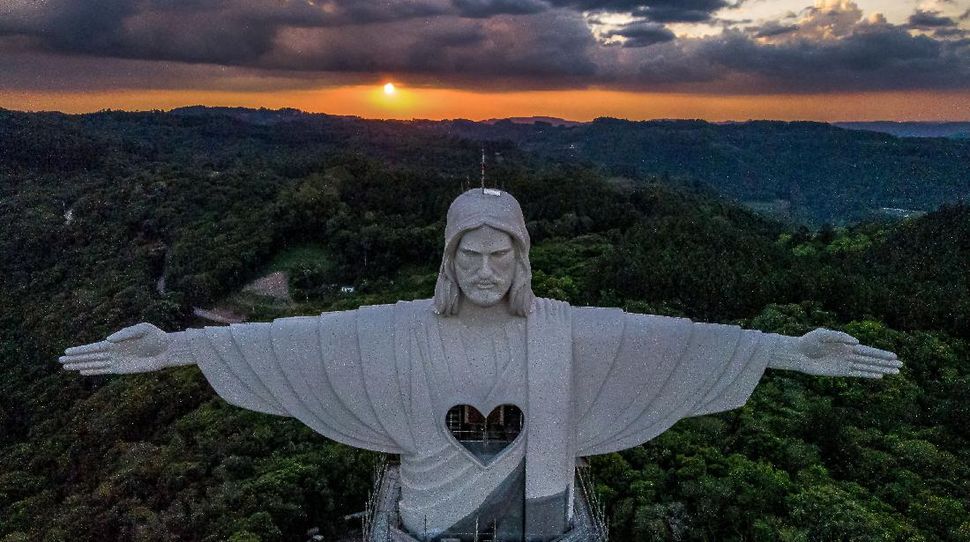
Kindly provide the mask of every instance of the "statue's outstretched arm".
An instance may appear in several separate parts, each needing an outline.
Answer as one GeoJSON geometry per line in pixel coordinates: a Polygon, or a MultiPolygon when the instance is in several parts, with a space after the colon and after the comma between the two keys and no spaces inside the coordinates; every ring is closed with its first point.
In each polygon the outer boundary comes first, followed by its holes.
{"type": "Polygon", "coordinates": [[[409,427],[395,420],[402,407],[388,402],[388,398],[401,396],[401,392],[391,393],[399,384],[395,367],[386,361],[394,357],[394,313],[387,307],[370,308],[368,319],[358,322],[359,311],[328,313],[319,316],[282,318],[269,322],[245,323],[166,333],[151,324],[143,323],[123,329],[98,342],[66,349],[60,360],[66,370],[78,371],[83,375],[123,374],[154,371],[180,365],[197,365],[216,393],[230,404],[258,412],[297,418],[315,431],[335,440],[357,447],[391,453],[401,453],[405,445],[411,446],[409,427]],[[358,328],[364,328],[364,340],[360,339],[358,328]]]}
{"type": "Polygon", "coordinates": [[[799,338],[744,329],[737,326],[694,322],[683,318],[624,313],[618,309],[574,308],[573,325],[575,406],[577,419],[577,455],[593,455],[622,450],[654,438],[682,418],[729,410],[743,406],[762,377],[766,367],[793,370],[816,375],[876,378],[897,373],[902,365],[893,353],[862,345],[851,335],[820,328],[799,338]]]}
{"type": "Polygon", "coordinates": [[[109,336],[103,341],[68,348],[59,359],[65,369],[79,372],[84,375],[125,374],[156,371],[168,367],[196,364],[185,332],[167,333],[149,323],[141,323],[123,329],[109,336]]]}
{"type": "Polygon", "coordinates": [[[775,354],[769,362],[769,367],[796,371],[814,375],[871,378],[880,378],[887,374],[897,374],[902,366],[895,353],[860,344],[856,338],[846,333],[823,328],[819,328],[800,337],[781,336],[775,354]]]}

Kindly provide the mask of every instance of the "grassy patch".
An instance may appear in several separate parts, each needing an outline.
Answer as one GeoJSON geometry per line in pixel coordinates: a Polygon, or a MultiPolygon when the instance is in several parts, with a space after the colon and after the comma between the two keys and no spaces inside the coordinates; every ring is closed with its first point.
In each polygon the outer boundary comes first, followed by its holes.
{"type": "Polygon", "coordinates": [[[333,262],[327,249],[322,245],[313,245],[309,244],[289,247],[280,252],[270,263],[267,269],[267,273],[278,271],[286,272],[291,275],[303,269],[312,268],[332,268],[333,262]]]}

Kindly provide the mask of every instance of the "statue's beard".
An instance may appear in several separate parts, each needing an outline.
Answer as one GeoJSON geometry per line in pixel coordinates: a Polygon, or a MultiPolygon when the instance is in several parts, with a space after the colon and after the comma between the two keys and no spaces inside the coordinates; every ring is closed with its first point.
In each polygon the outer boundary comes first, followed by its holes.
{"type": "Polygon", "coordinates": [[[488,307],[493,306],[499,303],[504,299],[508,292],[509,288],[508,284],[501,285],[495,284],[488,288],[484,288],[474,284],[469,284],[461,287],[462,294],[466,301],[481,307],[488,307]]]}

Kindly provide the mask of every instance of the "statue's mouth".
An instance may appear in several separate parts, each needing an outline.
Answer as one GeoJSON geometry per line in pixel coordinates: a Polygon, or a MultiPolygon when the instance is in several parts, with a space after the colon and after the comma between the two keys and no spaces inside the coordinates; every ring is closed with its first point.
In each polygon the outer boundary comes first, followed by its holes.
{"type": "Polygon", "coordinates": [[[490,282],[478,282],[477,284],[476,282],[476,287],[483,290],[492,289],[496,287],[496,283],[490,282]]]}

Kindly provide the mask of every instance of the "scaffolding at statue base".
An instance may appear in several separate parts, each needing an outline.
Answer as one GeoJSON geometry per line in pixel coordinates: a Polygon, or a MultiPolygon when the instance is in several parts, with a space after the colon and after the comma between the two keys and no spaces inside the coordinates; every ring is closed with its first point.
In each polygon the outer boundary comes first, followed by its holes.
{"type": "MultiPolygon", "coordinates": [[[[420,534],[409,533],[404,530],[399,517],[397,504],[400,498],[400,473],[399,466],[384,460],[375,469],[374,491],[370,495],[363,517],[363,542],[429,542],[433,540],[444,542],[468,540],[475,542],[512,542],[494,536],[487,526],[482,526],[478,532],[452,533],[436,538],[425,537],[420,534]]],[[[570,530],[552,542],[609,542],[608,527],[604,508],[595,491],[588,465],[582,460],[577,461],[574,498],[574,513],[570,530]]]]}

